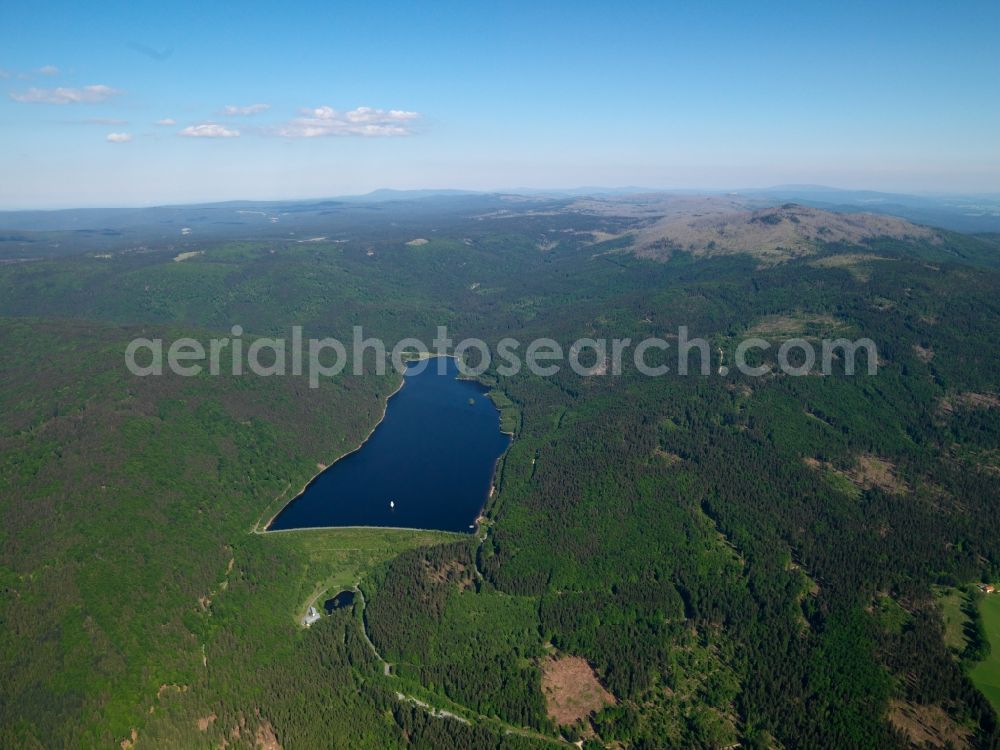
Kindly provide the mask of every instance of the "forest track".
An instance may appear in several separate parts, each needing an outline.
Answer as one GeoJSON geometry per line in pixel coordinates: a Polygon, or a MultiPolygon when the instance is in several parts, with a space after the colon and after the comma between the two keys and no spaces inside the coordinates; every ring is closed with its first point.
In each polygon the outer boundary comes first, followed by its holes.
{"type": "MultiPolygon", "coordinates": [[[[420,699],[397,690],[394,695],[398,701],[409,703],[423,709],[436,718],[455,720],[470,726],[479,721],[489,721],[499,725],[505,734],[513,734],[553,742],[559,742],[568,746],[577,747],[563,737],[553,737],[529,728],[517,726],[496,718],[491,718],[477,713],[467,706],[460,706],[465,711],[476,719],[470,719],[449,710],[436,707],[420,699]]],[[[392,673],[392,665],[380,653],[368,635],[365,620],[365,612],[367,603],[362,590],[358,587],[356,591],[361,608],[361,629],[364,639],[383,668],[383,675],[395,679],[399,676],[392,673]]]]}

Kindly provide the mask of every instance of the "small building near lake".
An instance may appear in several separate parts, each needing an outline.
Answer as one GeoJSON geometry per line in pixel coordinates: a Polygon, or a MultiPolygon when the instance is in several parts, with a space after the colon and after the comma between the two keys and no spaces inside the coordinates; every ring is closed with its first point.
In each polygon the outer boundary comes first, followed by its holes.
{"type": "Polygon", "coordinates": [[[314,606],[310,606],[306,614],[302,620],[302,625],[305,627],[309,627],[321,618],[320,614],[314,606]]]}

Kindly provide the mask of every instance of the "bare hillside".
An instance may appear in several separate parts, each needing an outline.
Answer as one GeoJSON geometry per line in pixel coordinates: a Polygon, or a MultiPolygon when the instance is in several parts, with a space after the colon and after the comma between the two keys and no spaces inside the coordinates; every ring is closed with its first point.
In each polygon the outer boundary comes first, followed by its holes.
{"type": "Polygon", "coordinates": [[[793,204],[747,211],[721,211],[698,215],[668,215],[637,231],[635,247],[638,254],[648,257],[665,257],[678,249],[698,255],[715,255],[747,253],[771,262],[813,253],[823,243],[839,242],[856,245],[878,238],[940,242],[940,237],[934,230],[890,216],[865,213],[841,214],[793,204]]]}

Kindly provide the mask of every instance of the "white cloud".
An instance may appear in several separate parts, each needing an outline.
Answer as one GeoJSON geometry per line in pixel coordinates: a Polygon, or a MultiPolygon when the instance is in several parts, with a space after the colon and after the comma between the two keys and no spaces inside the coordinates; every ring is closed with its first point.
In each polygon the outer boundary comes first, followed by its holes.
{"type": "Polygon", "coordinates": [[[120,95],[124,92],[105,85],[90,85],[79,88],[72,88],[58,87],[49,89],[35,88],[30,88],[22,92],[11,92],[10,96],[13,100],[21,102],[63,104],[78,103],[97,103],[105,101],[114,96],[120,95]]]}
{"type": "Polygon", "coordinates": [[[271,105],[269,104],[258,103],[244,106],[227,105],[223,110],[223,114],[227,116],[247,116],[256,114],[270,109],[271,105]]]}
{"type": "Polygon", "coordinates": [[[53,65],[46,65],[37,70],[37,72],[42,75],[49,76],[53,76],[57,75],[61,72],[58,67],[53,65]]]}
{"type": "Polygon", "coordinates": [[[129,133],[119,132],[113,132],[106,135],[106,140],[111,143],[126,143],[132,140],[133,136],[129,133]]]}
{"type": "Polygon", "coordinates": [[[223,138],[239,137],[240,133],[238,130],[228,128],[216,123],[203,123],[201,124],[189,126],[179,131],[179,136],[190,137],[223,138]]]}
{"type": "Polygon", "coordinates": [[[401,110],[386,110],[367,107],[359,107],[344,113],[327,106],[302,111],[305,116],[292,120],[279,128],[278,134],[287,137],[356,136],[404,136],[413,133],[410,123],[420,117],[420,113],[401,110]]]}
{"type": "Polygon", "coordinates": [[[153,124],[160,126],[171,126],[176,125],[176,120],[169,118],[164,118],[157,121],[153,124]]]}

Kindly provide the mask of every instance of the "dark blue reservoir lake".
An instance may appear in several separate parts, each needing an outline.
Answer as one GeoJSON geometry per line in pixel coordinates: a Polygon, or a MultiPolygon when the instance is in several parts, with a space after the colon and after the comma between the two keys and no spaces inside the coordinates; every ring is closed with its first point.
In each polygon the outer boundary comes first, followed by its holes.
{"type": "Polygon", "coordinates": [[[488,497],[496,462],[509,445],[510,437],[500,432],[499,413],[480,384],[458,378],[458,367],[452,358],[438,358],[409,364],[402,388],[389,399],[385,416],[365,443],[327,468],[275,517],[268,528],[274,530],[316,527],[374,526],[469,531],[488,497]]]}

